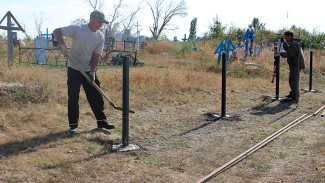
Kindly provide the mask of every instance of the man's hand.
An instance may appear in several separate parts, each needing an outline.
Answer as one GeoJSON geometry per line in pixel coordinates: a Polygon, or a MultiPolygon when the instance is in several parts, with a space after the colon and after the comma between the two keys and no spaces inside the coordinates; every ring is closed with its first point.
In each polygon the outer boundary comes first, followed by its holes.
{"type": "Polygon", "coordinates": [[[91,82],[95,82],[95,74],[96,76],[95,72],[91,72],[89,73],[89,77],[91,81],[91,82]]]}
{"type": "Polygon", "coordinates": [[[68,50],[66,45],[59,45],[60,52],[64,55],[68,55],[68,50]]]}

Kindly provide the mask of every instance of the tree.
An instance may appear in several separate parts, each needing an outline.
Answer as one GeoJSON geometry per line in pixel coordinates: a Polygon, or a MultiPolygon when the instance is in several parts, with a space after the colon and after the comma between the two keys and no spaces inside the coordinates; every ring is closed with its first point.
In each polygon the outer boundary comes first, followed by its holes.
{"type": "Polygon", "coordinates": [[[166,2],[166,0],[156,0],[152,3],[148,0],[147,3],[151,11],[153,22],[152,27],[149,27],[150,30],[152,34],[153,40],[157,40],[161,34],[163,30],[169,29],[174,30],[172,29],[176,29],[176,27],[169,27],[169,23],[173,17],[183,17],[187,16],[187,7],[185,1],[186,0],[179,0],[181,1],[177,2],[174,0],[169,0],[169,2],[166,2]]]}
{"type": "Polygon", "coordinates": [[[228,39],[235,40],[242,40],[245,34],[245,30],[243,29],[241,29],[235,25],[231,23],[231,24],[227,31],[227,35],[228,39]]]}
{"type": "Polygon", "coordinates": [[[196,39],[196,35],[197,37],[196,33],[197,35],[196,28],[197,22],[197,18],[195,17],[191,22],[190,31],[190,35],[192,35],[193,39],[196,39]]]}
{"type": "Polygon", "coordinates": [[[98,10],[102,9],[103,5],[103,2],[100,0],[99,1],[98,3],[98,0],[88,0],[89,4],[92,6],[93,10],[98,10]]]}
{"type": "Polygon", "coordinates": [[[266,23],[262,24],[264,23],[261,23],[259,19],[254,17],[251,24],[247,25],[249,26],[247,27],[254,28],[254,30],[258,31],[259,30],[265,30],[265,27],[266,23]]]}
{"type": "Polygon", "coordinates": [[[86,24],[88,23],[87,20],[86,20],[82,18],[78,18],[74,20],[74,22],[73,20],[71,24],[77,25],[86,24]]]}
{"type": "Polygon", "coordinates": [[[125,17],[122,21],[124,31],[126,29],[131,29],[136,26],[136,21],[135,23],[136,16],[143,7],[143,1],[141,1],[136,7],[135,5],[135,9],[133,9],[129,12],[127,17],[125,17]]]}
{"type": "MultiPolygon", "coordinates": [[[[123,0],[118,0],[118,1],[115,5],[114,3],[114,7],[109,9],[109,12],[113,12],[107,16],[106,17],[109,23],[107,24],[103,24],[103,29],[108,31],[108,35],[113,35],[118,31],[121,26],[123,26],[123,31],[126,29],[131,29],[136,25],[135,22],[136,17],[139,12],[142,8],[143,1],[142,1],[137,5],[130,8],[127,6],[123,4],[123,0]]],[[[88,2],[93,9],[95,10],[99,10],[104,8],[104,3],[103,5],[102,0],[88,0],[88,2]]]]}
{"type": "Polygon", "coordinates": [[[34,21],[36,30],[39,36],[41,33],[41,32],[44,20],[45,20],[42,12],[39,16],[35,16],[34,21]]]}
{"type": "Polygon", "coordinates": [[[226,26],[223,26],[217,15],[216,16],[214,19],[214,21],[213,25],[210,25],[209,28],[209,37],[212,38],[219,38],[223,39],[225,36],[224,32],[226,28],[226,26]]]}

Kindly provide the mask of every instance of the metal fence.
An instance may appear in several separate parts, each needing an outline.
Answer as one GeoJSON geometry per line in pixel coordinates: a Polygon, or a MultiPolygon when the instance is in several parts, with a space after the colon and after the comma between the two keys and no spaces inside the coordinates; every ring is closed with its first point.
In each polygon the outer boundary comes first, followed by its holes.
{"type": "MultiPolygon", "coordinates": [[[[43,65],[56,66],[67,67],[67,65],[68,59],[61,53],[59,49],[49,49],[39,48],[23,47],[19,47],[19,64],[36,64],[43,65]]],[[[101,57],[98,65],[100,66],[121,65],[120,63],[114,62],[113,56],[114,58],[116,53],[123,54],[128,53],[131,61],[131,65],[135,66],[138,65],[143,66],[144,64],[143,62],[139,62],[137,59],[137,51],[127,51],[123,50],[123,51],[105,49],[102,57],[101,57]]]]}
{"type": "Polygon", "coordinates": [[[68,59],[64,57],[58,49],[50,49],[38,48],[20,47],[19,50],[19,64],[39,64],[43,65],[60,66],[66,67],[68,59]]]}

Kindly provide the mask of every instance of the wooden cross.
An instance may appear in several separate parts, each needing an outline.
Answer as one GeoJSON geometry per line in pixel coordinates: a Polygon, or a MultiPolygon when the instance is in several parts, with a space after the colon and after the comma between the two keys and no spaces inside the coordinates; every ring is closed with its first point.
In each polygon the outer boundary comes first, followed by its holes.
{"type": "Polygon", "coordinates": [[[184,38],[182,39],[184,43],[187,39],[186,38],[186,34],[184,34],[184,38]]]}
{"type": "Polygon", "coordinates": [[[0,29],[8,30],[7,31],[8,35],[7,33],[8,49],[8,62],[9,64],[11,60],[12,64],[14,62],[13,51],[13,43],[12,30],[19,30],[24,32],[25,34],[25,31],[13,15],[9,10],[0,22],[0,29]],[[18,26],[19,27],[12,27],[11,22],[11,17],[14,21],[18,26]],[[3,22],[6,17],[7,17],[7,26],[1,26],[2,21],[3,22]]]}

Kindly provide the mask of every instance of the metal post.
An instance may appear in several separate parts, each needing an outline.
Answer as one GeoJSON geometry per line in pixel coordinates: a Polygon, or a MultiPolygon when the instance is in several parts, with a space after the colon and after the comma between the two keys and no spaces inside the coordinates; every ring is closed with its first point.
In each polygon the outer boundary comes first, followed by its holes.
{"type": "Polygon", "coordinates": [[[123,104],[122,119],[123,123],[122,130],[122,146],[125,147],[129,145],[129,57],[125,56],[123,58],[123,98],[122,102],[123,104]]]}
{"type": "Polygon", "coordinates": [[[280,78],[280,56],[276,56],[278,57],[275,57],[276,71],[276,100],[279,100],[279,94],[280,78]]]}
{"type": "Polygon", "coordinates": [[[309,91],[312,91],[312,84],[313,70],[313,51],[310,51],[310,71],[309,86],[309,91]]]}
{"type": "Polygon", "coordinates": [[[222,100],[221,113],[221,117],[225,117],[226,115],[226,53],[223,52],[222,55],[222,100]]]}
{"type": "Polygon", "coordinates": [[[9,64],[14,62],[13,49],[13,40],[12,36],[11,23],[11,17],[9,13],[7,15],[7,22],[8,32],[7,30],[8,40],[7,38],[8,42],[8,65],[11,65],[9,64]]]}

